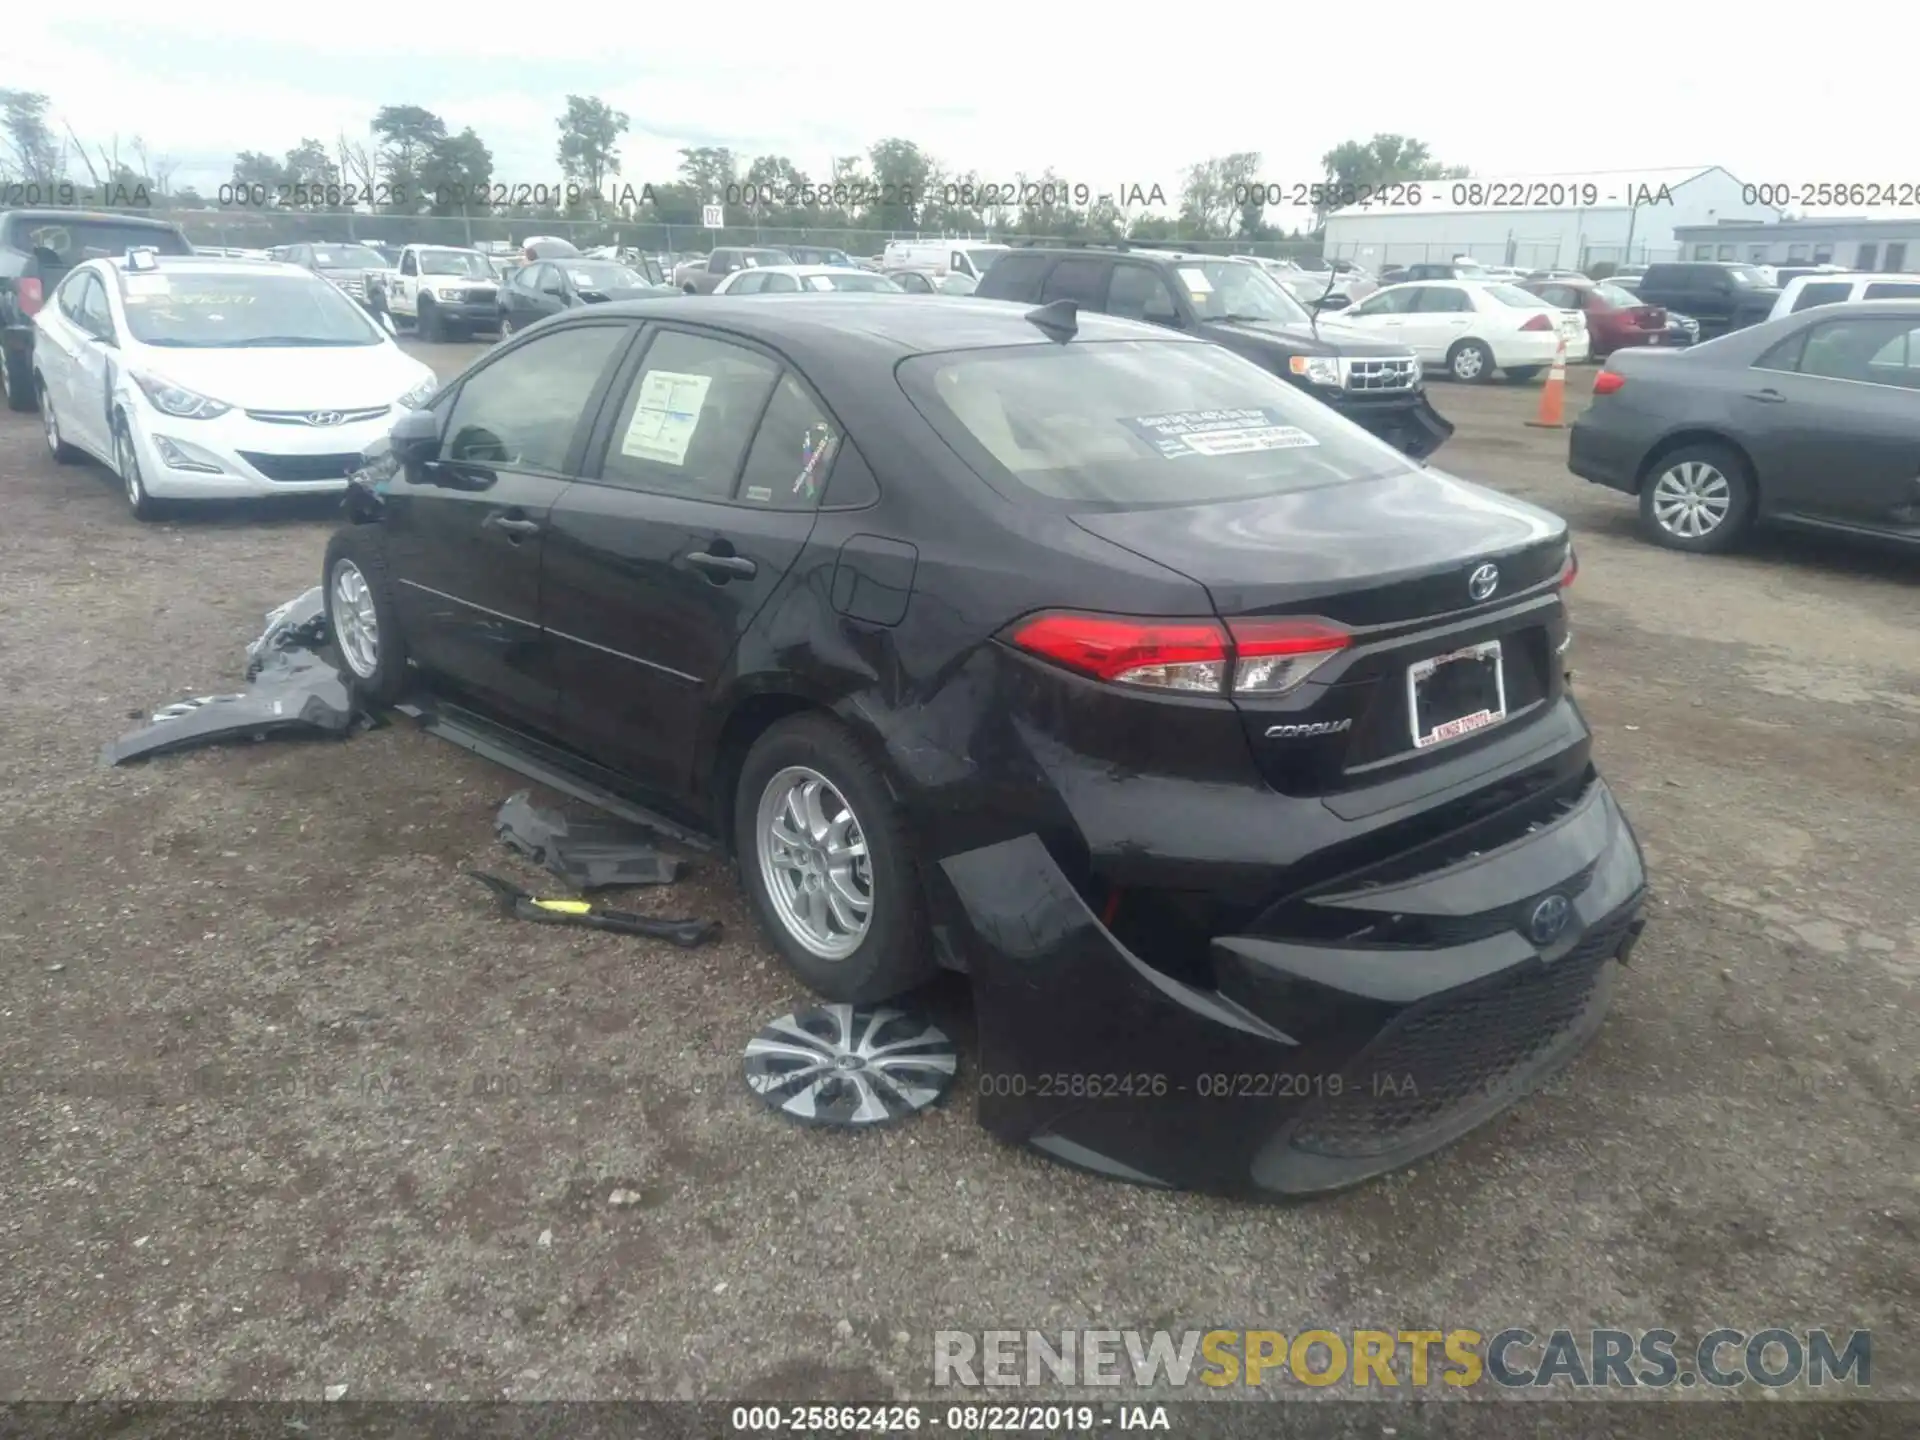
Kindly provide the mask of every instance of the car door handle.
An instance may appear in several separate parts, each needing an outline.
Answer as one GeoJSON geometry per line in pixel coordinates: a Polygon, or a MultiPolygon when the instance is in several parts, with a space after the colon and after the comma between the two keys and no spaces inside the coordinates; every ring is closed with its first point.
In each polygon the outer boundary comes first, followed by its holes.
{"type": "Polygon", "coordinates": [[[495,515],[489,517],[485,523],[506,533],[515,540],[539,532],[543,528],[538,521],[507,515],[495,515]]]}
{"type": "Polygon", "coordinates": [[[1746,398],[1765,403],[1784,403],[1786,398],[1782,393],[1770,387],[1746,393],[1746,398]]]}
{"type": "Polygon", "coordinates": [[[751,578],[757,575],[757,564],[749,558],[734,554],[716,554],[702,551],[689,554],[686,558],[689,564],[720,580],[732,577],[751,578]]]}

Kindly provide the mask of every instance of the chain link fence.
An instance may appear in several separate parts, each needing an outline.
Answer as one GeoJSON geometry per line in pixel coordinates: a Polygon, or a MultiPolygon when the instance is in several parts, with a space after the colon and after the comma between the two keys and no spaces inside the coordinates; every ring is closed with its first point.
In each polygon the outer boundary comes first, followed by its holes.
{"type": "MultiPolygon", "coordinates": [[[[1565,266],[1562,236],[1510,237],[1484,241],[1341,241],[1324,247],[1328,257],[1350,261],[1376,272],[1389,265],[1448,262],[1462,255],[1488,265],[1511,266],[1527,270],[1565,266]]],[[[1630,263],[1649,264],[1681,258],[1679,248],[1638,243],[1627,245],[1590,244],[1581,239],[1572,247],[1574,267],[1589,271],[1603,264],[1611,268],[1630,263]]]]}

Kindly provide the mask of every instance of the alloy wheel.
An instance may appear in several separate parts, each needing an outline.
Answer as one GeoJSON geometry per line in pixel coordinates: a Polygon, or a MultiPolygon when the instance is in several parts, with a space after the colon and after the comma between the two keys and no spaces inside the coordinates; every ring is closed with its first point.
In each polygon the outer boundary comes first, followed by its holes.
{"type": "Polygon", "coordinates": [[[796,942],[821,959],[842,960],[853,954],[865,938],[872,922],[874,889],[871,862],[862,828],[841,792],[819,772],[805,766],[790,766],[776,773],[764,788],[757,812],[757,852],[763,883],[777,918],[796,942]]]}
{"type": "Polygon", "coordinates": [[[354,674],[363,680],[372,680],[378,667],[379,654],[377,613],[371,589],[359,568],[350,560],[342,559],[336,564],[331,579],[334,634],[343,657],[354,674]]]}
{"type": "Polygon", "coordinates": [[[748,1085],[767,1106],[801,1123],[867,1128],[907,1118],[935,1104],[950,1085],[957,1070],[957,1052],[951,1040],[938,1027],[898,1009],[834,1003],[782,1016],[763,1027],[746,1046],[744,1069],[748,1085]]]}
{"type": "Polygon", "coordinates": [[[1475,346],[1470,345],[1462,348],[1455,356],[1451,368],[1457,378],[1470,381],[1478,378],[1482,372],[1483,358],[1480,350],[1475,346]]]}
{"type": "Polygon", "coordinates": [[[1729,480],[1719,469],[1706,461],[1690,460],[1671,467],[1658,476],[1654,483],[1652,511],[1656,523],[1666,532],[1682,539],[1698,540],[1717,530],[1726,519],[1732,507],[1733,493],[1729,480]]]}

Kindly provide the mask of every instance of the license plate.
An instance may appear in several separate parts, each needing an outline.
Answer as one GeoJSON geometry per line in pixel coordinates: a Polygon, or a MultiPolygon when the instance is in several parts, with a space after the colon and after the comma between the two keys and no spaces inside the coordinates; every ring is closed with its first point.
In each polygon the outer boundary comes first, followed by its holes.
{"type": "Polygon", "coordinates": [[[1413,745],[1421,751],[1499,723],[1507,717],[1501,644],[1496,639],[1418,662],[1408,669],[1408,699],[1413,745]]]}

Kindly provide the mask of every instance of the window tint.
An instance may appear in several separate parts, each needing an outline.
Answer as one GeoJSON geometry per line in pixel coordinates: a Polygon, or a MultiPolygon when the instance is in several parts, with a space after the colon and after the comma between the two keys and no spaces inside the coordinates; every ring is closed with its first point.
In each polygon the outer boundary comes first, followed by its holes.
{"type": "Polygon", "coordinates": [[[973,350],[913,357],[900,366],[901,383],[918,410],[978,475],[1010,500],[1031,500],[1071,509],[1195,505],[1347,483],[1403,472],[1408,460],[1279,377],[1221,347],[1170,339],[973,350]]]}
{"type": "Polygon", "coordinates": [[[782,274],[765,275],[761,289],[761,293],[797,293],[800,287],[794,276],[782,274]]]}
{"type": "Polygon", "coordinates": [[[1790,308],[1794,314],[1815,306],[1846,301],[1850,297],[1852,286],[1847,282],[1806,283],[1790,308]]]}
{"type": "Polygon", "coordinates": [[[1061,260],[1048,275],[1040,297],[1043,304],[1062,299],[1074,300],[1083,308],[1100,309],[1104,302],[1111,262],[1103,260],[1071,258],[1061,260]]]}
{"type": "Polygon", "coordinates": [[[1385,315],[1406,313],[1418,291],[1413,287],[1399,287],[1381,291],[1369,297],[1349,313],[1360,316],[1385,315]]]}
{"type": "Polygon", "coordinates": [[[1411,312],[1425,314],[1471,312],[1474,307],[1470,296],[1460,289],[1446,286],[1427,286],[1419,291],[1411,312]]]}
{"type": "Polygon", "coordinates": [[[781,370],[775,362],[754,351],[708,337],[670,330],[661,332],[650,345],[616,417],[600,478],[608,482],[646,491],[719,501],[732,499],[742,460],[781,370]]]}
{"type": "Polygon", "coordinates": [[[1120,264],[1114,268],[1106,307],[1107,313],[1120,317],[1174,326],[1178,321],[1178,310],[1172,293],[1165,281],[1156,271],[1142,265],[1120,264]]]}
{"type": "Polygon", "coordinates": [[[1920,358],[1913,333],[1917,328],[1912,318],[1872,317],[1829,321],[1810,328],[1797,366],[1801,374],[1836,379],[1905,386],[1915,384],[1911,362],[1920,358]]]}
{"type": "Polygon", "coordinates": [[[1031,301],[1037,298],[1040,283],[1049,263],[1048,256],[1032,254],[1008,254],[996,259],[977,293],[983,298],[1031,301]]]}
{"type": "Polygon", "coordinates": [[[1754,362],[1755,368],[1775,371],[1794,372],[1798,370],[1801,353],[1805,345],[1808,332],[1803,330],[1778,343],[1754,362]]]}
{"type": "Polygon", "coordinates": [[[1909,283],[1899,282],[1876,282],[1866,285],[1863,298],[1868,300],[1906,298],[1920,298],[1920,282],[1909,283]]]}
{"type": "Polygon", "coordinates": [[[574,326],[525,342],[466,379],[452,406],[442,458],[560,472],[586,403],[613,353],[631,332],[622,325],[574,326]]]}
{"type": "Polygon", "coordinates": [[[839,433],[791,371],[782,375],[756,435],[736,492],[739,503],[756,508],[810,510],[817,507],[833,466],[840,439],[839,433]]]}

